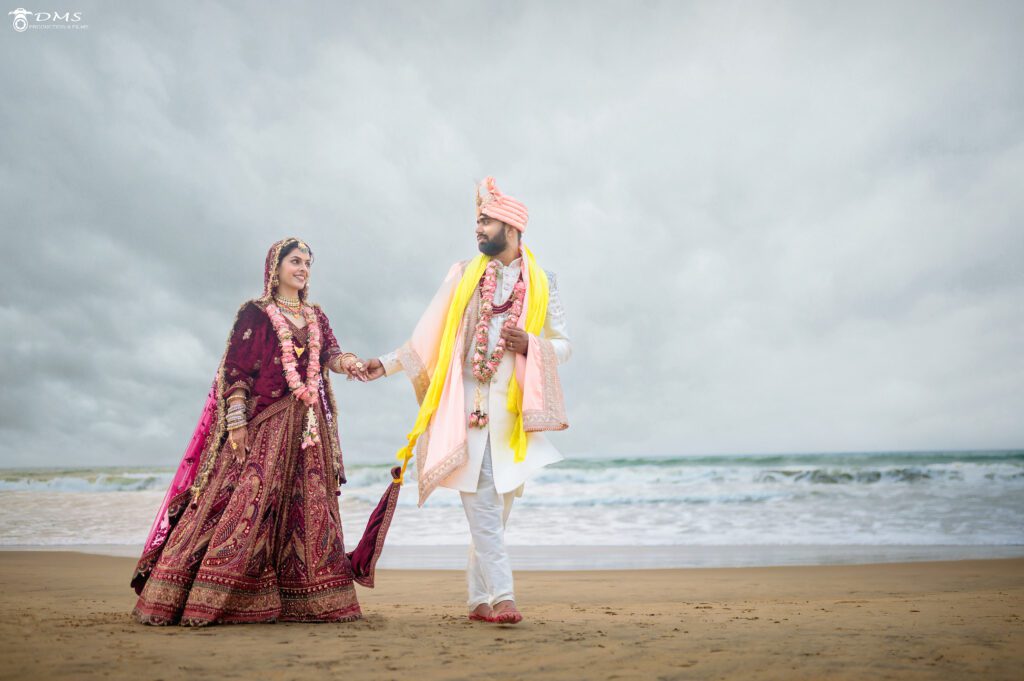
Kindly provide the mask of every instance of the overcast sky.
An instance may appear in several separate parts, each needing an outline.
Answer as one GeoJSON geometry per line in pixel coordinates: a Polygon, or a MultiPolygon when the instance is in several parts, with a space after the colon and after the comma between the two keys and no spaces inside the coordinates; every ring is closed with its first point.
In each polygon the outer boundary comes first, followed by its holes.
{"type": "MultiPolygon", "coordinates": [[[[1024,3],[544,2],[181,3],[71,2],[47,9],[79,11],[88,29],[16,31],[1,25],[0,178],[5,270],[1,306],[0,466],[177,463],[195,423],[238,304],[260,293],[264,252],[278,237],[299,235],[315,249],[311,297],[322,304],[345,348],[369,357],[401,344],[452,262],[474,255],[473,182],[489,174],[530,208],[527,238],[543,267],[558,273],[575,354],[562,371],[572,428],[551,437],[568,457],[1024,447],[1024,40],[1024,3]]],[[[364,385],[336,380],[346,461],[390,461],[415,417],[415,399],[405,377],[364,385]]]]}

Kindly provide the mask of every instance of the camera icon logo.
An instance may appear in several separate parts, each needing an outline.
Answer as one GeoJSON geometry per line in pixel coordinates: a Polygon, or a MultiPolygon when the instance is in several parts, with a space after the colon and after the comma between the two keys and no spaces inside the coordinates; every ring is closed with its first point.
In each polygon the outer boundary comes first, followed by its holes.
{"type": "Polygon", "coordinates": [[[19,8],[8,13],[13,16],[14,14],[13,27],[16,32],[23,32],[28,28],[28,23],[25,17],[31,13],[30,11],[23,8],[19,8]]]}

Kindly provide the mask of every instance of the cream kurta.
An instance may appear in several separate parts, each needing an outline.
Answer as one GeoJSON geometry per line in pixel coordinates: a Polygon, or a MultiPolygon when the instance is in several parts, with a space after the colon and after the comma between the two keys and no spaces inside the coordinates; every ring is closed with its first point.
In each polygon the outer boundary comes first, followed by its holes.
{"type": "MultiPolygon", "coordinates": [[[[506,407],[508,387],[514,368],[514,353],[506,352],[489,384],[481,386],[472,372],[471,351],[462,366],[466,419],[475,408],[478,385],[482,396],[482,408],[490,417],[485,429],[467,428],[467,461],[440,482],[442,486],[466,492],[475,492],[488,437],[490,438],[495,488],[499,494],[519,489],[530,475],[543,467],[561,460],[562,456],[541,432],[527,432],[527,455],[523,462],[515,464],[513,451],[509,444],[514,424],[513,414],[506,407]]],[[[546,272],[549,282],[549,301],[542,336],[551,342],[558,364],[566,363],[572,352],[565,316],[554,273],[546,272]]],[[[507,301],[520,274],[522,261],[518,258],[505,267],[499,264],[494,301],[497,306],[507,301]]],[[[494,349],[507,314],[492,317],[489,329],[489,351],[494,349]]],[[[397,350],[380,358],[388,376],[403,369],[397,350]]],[[[470,305],[479,300],[476,296],[470,305]]]]}

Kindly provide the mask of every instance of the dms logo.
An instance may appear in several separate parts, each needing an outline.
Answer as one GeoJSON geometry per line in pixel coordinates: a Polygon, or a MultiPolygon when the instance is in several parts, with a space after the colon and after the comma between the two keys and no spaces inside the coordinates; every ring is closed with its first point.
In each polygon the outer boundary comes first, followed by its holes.
{"type": "Polygon", "coordinates": [[[63,22],[64,25],[77,23],[81,21],[81,12],[33,12],[23,8],[19,8],[8,13],[14,16],[13,23],[13,27],[16,32],[23,32],[30,27],[29,20],[42,24],[47,24],[54,25],[54,22],[63,22]]]}

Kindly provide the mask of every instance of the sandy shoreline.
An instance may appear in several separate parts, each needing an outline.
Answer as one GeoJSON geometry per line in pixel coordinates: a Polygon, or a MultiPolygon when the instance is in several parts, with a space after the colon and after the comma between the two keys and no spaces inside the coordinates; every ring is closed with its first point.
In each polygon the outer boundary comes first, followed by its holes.
{"type": "MultiPolygon", "coordinates": [[[[1024,558],[1024,545],[763,545],[686,545],[508,545],[513,568],[517,571],[615,570],[840,565],[1024,558]]],[[[378,569],[395,570],[466,570],[467,545],[397,545],[389,544],[378,564],[378,569]]],[[[0,551],[68,551],[105,556],[136,557],[141,553],[141,545],[80,544],[56,546],[0,545],[0,551]]]]}
{"type": "Polygon", "coordinates": [[[527,621],[515,628],[471,623],[464,619],[462,574],[449,571],[380,571],[377,590],[359,589],[365,620],[337,625],[274,624],[188,629],[142,627],[128,617],[135,598],[127,585],[134,559],[50,551],[46,552],[0,552],[3,618],[0,624],[0,679],[76,678],[242,678],[477,679],[482,677],[548,679],[716,678],[855,679],[1019,678],[1024,659],[1024,558],[805,567],[699,568],[673,570],[517,572],[517,594],[527,621]]]}

